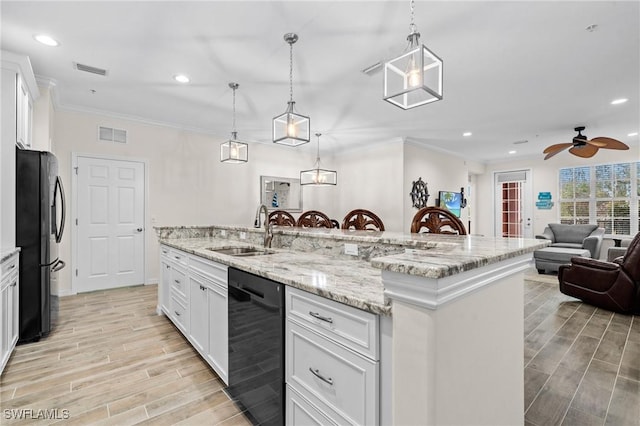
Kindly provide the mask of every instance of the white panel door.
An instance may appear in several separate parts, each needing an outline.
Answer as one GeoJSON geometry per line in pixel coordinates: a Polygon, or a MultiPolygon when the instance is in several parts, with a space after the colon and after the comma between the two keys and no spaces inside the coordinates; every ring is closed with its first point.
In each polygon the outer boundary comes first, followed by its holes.
{"type": "Polygon", "coordinates": [[[532,207],[533,200],[531,184],[530,170],[516,170],[518,171],[499,172],[494,174],[495,185],[494,194],[494,198],[496,202],[495,209],[495,237],[518,238],[533,238],[532,207]]]}
{"type": "Polygon", "coordinates": [[[134,285],[143,284],[144,280],[144,163],[138,162],[86,157],[78,157],[77,172],[77,233],[76,292],[83,292],[134,285]]]}

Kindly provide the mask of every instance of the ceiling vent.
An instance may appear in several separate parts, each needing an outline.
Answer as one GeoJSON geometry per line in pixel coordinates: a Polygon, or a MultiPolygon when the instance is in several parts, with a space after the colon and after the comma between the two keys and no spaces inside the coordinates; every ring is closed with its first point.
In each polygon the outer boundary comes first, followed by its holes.
{"type": "Polygon", "coordinates": [[[127,142],[127,130],[118,129],[107,127],[99,126],[98,136],[98,140],[102,142],[110,142],[126,144],[127,142]]]}
{"type": "Polygon", "coordinates": [[[107,70],[87,65],[74,62],[74,68],[78,70],[103,76],[106,76],[107,72],[107,70]]]}

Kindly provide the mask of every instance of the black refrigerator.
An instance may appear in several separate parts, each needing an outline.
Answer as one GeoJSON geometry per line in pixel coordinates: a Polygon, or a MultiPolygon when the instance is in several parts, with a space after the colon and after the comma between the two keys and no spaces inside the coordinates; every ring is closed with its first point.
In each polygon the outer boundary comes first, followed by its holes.
{"type": "Polygon", "coordinates": [[[65,216],[65,202],[63,186],[58,175],[58,161],[52,153],[17,149],[16,156],[16,245],[21,248],[19,267],[19,343],[33,342],[48,334],[53,328],[57,320],[58,308],[57,297],[52,291],[51,281],[65,264],[58,256],[58,244],[61,240],[64,228],[65,216]]]}

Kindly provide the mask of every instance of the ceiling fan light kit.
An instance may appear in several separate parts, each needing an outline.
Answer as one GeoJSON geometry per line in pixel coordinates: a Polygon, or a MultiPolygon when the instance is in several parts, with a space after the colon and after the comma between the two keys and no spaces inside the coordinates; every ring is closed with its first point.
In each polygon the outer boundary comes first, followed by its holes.
{"type": "Polygon", "coordinates": [[[310,142],[310,118],[306,116],[299,114],[294,111],[295,102],[293,100],[293,87],[292,83],[293,79],[293,44],[299,39],[296,33],[288,33],[284,35],[284,40],[290,45],[290,71],[289,75],[290,93],[290,99],[286,111],[282,114],[274,118],[272,124],[272,142],[290,146],[298,146],[310,142]]]}
{"type": "Polygon", "coordinates": [[[333,170],[322,169],[320,165],[319,140],[322,133],[316,133],[317,139],[317,156],[315,165],[313,169],[305,170],[300,172],[300,185],[337,185],[337,172],[333,170]]]}
{"type": "Polygon", "coordinates": [[[595,155],[600,148],[619,150],[626,150],[630,149],[627,145],[615,139],[607,137],[597,137],[590,140],[586,136],[581,133],[586,128],[583,126],[578,126],[573,129],[579,133],[573,138],[572,142],[556,144],[547,147],[543,152],[545,155],[544,160],[548,159],[568,148],[570,153],[582,158],[589,158],[595,155]]]}
{"type": "Polygon", "coordinates": [[[248,144],[237,139],[236,123],[235,92],[239,87],[238,83],[231,82],[229,85],[233,92],[233,111],[232,138],[220,145],[220,158],[221,162],[234,163],[243,163],[248,161],[248,144]]]}
{"type": "Polygon", "coordinates": [[[414,23],[414,0],[410,1],[411,16],[410,33],[407,37],[408,45],[404,52],[399,56],[384,63],[383,92],[383,99],[388,102],[405,110],[441,100],[443,96],[443,61],[434,53],[419,42],[420,35],[414,23]]]}

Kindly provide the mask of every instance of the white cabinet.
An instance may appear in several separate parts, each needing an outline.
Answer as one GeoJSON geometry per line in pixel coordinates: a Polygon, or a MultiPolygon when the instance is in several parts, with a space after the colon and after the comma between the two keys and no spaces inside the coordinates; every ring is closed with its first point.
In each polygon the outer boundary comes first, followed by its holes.
{"type": "Polygon", "coordinates": [[[224,382],[228,383],[227,274],[227,266],[162,245],[160,256],[161,275],[159,292],[159,306],[224,382]]]}
{"type": "Polygon", "coordinates": [[[209,347],[206,357],[208,361],[218,373],[224,382],[228,384],[228,320],[227,316],[228,308],[228,295],[227,288],[219,285],[214,285],[208,288],[209,336],[209,347]]]}
{"type": "Polygon", "coordinates": [[[287,424],[293,425],[301,423],[369,425],[379,424],[379,369],[379,320],[378,316],[294,288],[286,287],[286,351],[285,355],[287,394],[287,424]]]}
{"type": "Polygon", "coordinates": [[[25,79],[21,74],[16,74],[16,143],[22,148],[29,149],[32,145],[32,130],[33,102],[27,85],[25,79]]]}
{"type": "Polygon", "coordinates": [[[19,315],[18,256],[17,251],[2,262],[1,267],[0,294],[0,372],[2,372],[18,340],[19,315]]]}
{"type": "Polygon", "coordinates": [[[209,331],[209,317],[208,288],[209,284],[206,279],[190,271],[189,276],[189,322],[190,326],[189,331],[189,339],[197,350],[201,353],[208,353],[209,331]]]}

